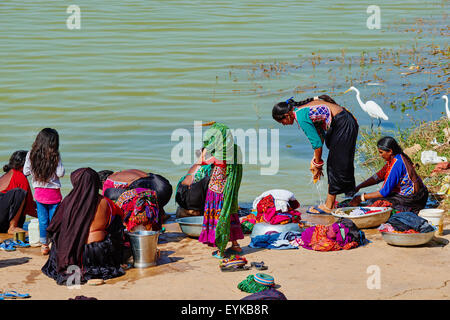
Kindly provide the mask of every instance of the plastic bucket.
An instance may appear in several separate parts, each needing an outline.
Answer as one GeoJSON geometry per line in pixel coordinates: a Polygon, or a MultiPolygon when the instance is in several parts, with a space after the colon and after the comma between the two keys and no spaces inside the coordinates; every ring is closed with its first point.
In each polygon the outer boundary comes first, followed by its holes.
{"type": "Polygon", "coordinates": [[[138,231],[134,232],[128,233],[130,237],[130,241],[134,262],[134,267],[139,268],[145,268],[151,266],[157,265],[157,246],[159,234],[159,231],[138,231]]]}
{"type": "Polygon", "coordinates": [[[444,210],[442,209],[424,209],[419,212],[419,216],[423,217],[425,219],[431,224],[435,227],[437,228],[437,234],[442,236],[443,232],[443,221],[444,215],[443,217],[444,210]]]}

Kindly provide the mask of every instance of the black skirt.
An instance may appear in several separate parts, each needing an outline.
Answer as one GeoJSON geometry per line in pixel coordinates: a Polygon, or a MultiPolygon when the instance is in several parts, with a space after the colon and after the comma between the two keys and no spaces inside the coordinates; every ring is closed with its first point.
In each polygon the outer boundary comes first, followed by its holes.
{"type": "Polygon", "coordinates": [[[194,210],[203,212],[205,204],[206,195],[208,188],[210,177],[206,176],[201,180],[197,182],[190,185],[179,184],[176,195],[176,201],[179,206],[184,209],[189,210],[194,210]]]}
{"type": "MultiPolygon", "coordinates": [[[[85,245],[81,262],[79,266],[80,273],[79,284],[85,283],[91,279],[101,279],[105,280],[121,276],[126,273],[121,266],[128,258],[124,245],[124,237],[122,220],[119,216],[115,216],[107,230],[108,234],[103,241],[90,243],[85,245]]],[[[74,284],[73,270],[68,270],[59,274],[57,267],[57,244],[53,244],[50,251],[48,260],[41,270],[44,274],[53,279],[60,285],[66,285],[69,280],[69,284],[74,284]]]]}
{"type": "Polygon", "coordinates": [[[388,201],[392,203],[392,208],[401,212],[413,212],[417,214],[425,207],[428,199],[429,194],[428,190],[425,185],[420,190],[414,194],[410,196],[405,196],[398,194],[393,193],[382,199],[388,201]]]}
{"type": "MultiPolygon", "coordinates": [[[[26,197],[27,193],[26,191],[20,188],[16,188],[4,193],[0,193],[0,233],[6,233],[9,228],[10,222],[16,215],[26,197]]],[[[19,220],[18,227],[22,227],[25,220],[25,215],[22,215],[19,220]]]]}
{"type": "Polygon", "coordinates": [[[328,190],[328,194],[335,195],[349,192],[355,190],[354,163],[356,141],[357,139],[359,126],[356,120],[351,113],[345,109],[333,117],[330,128],[326,133],[325,140],[326,145],[329,150],[327,161],[327,172],[329,189],[328,190]]]}

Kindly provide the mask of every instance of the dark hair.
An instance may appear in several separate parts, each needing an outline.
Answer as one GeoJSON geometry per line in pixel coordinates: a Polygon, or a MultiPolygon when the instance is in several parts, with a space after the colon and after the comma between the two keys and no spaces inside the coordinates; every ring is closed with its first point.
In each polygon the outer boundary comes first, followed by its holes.
{"type": "Polygon", "coordinates": [[[103,171],[99,171],[98,173],[100,180],[102,186],[104,183],[110,175],[114,173],[113,171],[109,170],[101,170],[103,171]]]}
{"type": "Polygon", "coordinates": [[[3,170],[4,172],[8,172],[12,169],[18,170],[22,168],[23,168],[26,159],[27,151],[25,150],[19,150],[14,152],[11,156],[9,160],[9,163],[3,166],[3,170]]]}
{"type": "Polygon", "coordinates": [[[60,159],[59,148],[59,136],[57,130],[50,128],[44,128],[38,134],[32,146],[30,153],[31,170],[36,181],[44,182],[48,182],[54,175],[60,159]]]}
{"type": "Polygon", "coordinates": [[[390,136],[386,136],[377,141],[377,148],[380,149],[384,151],[392,151],[392,154],[395,155],[400,154],[404,157],[411,163],[412,163],[411,159],[404,153],[402,148],[394,138],[390,136]]]}
{"type": "MultiPolygon", "coordinates": [[[[277,121],[281,121],[285,116],[288,112],[292,111],[294,107],[302,106],[311,102],[314,101],[314,98],[308,98],[302,101],[297,102],[291,98],[290,99],[278,103],[273,107],[272,114],[273,119],[277,121]]],[[[318,97],[318,99],[331,103],[338,105],[337,104],[332,98],[327,95],[322,95],[318,97]]]]}

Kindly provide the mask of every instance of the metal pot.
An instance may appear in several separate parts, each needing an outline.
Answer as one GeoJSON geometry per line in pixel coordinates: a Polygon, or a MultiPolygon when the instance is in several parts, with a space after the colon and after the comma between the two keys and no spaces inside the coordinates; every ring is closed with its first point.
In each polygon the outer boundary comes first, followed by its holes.
{"type": "Polygon", "coordinates": [[[134,261],[134,267],[139,268],[145,268],[151,266],[157,265],[157,244],[160,231],[138,231],[136,232],[127,232],[130,238],[130,242],[134,261]]]}

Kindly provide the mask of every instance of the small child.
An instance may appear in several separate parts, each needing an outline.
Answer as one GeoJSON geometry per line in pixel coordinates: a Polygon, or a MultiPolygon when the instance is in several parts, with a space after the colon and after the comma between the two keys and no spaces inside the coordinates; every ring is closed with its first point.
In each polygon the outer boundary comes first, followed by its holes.
{"type": "Polygon", "coordinates": [[[27,154],[23,171],[26,176],[32,174],[32,184],[35,190],[34,197],[36,201],[40,235],[41,249],[41,253],[46,256],[49,252],[49,247],[47,241],[47,228],[57,207],[62,200],[62,195],[60,191],[61,185],[59,178],[64,176],[65,170],[62,163],[59,151],[59,136],[57,130],[50,128],[45,128],[40,131],[35,140],[30,151],[27,154]]]}

